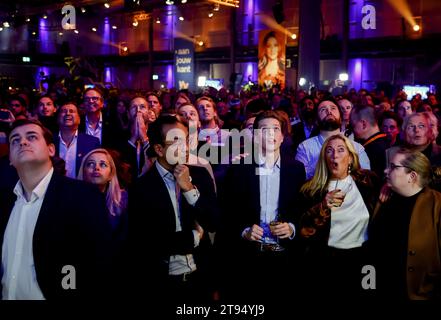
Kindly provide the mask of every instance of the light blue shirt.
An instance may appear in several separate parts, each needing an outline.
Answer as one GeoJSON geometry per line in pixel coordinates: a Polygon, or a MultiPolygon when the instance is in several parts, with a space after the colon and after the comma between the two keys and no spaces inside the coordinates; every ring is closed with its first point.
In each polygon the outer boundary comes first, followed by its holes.
{"type": "MultiPolygon", "coordinates": [[[[321,149],[323,144],[325,140],[321,133],[320,135],[307,139],[300,144],[297,149],[296,159],[304,164],[306,172],[306,179],[310,179],[313,177],[320,154],[321,149]]],[[[358,155],[360,163],[361,168],[370,170],[370,161],[366,152],[363,146],[355,141],[351,141],[358,155]]]]}
{"type": "MultiPolygon", "coordinates": [[[[264,163],[263,159],[259,159],[260,166],[256,170],[256,174],[259,175],[260,205],[261,209],[260,212],[260,222],[268,224],[272,221],[278,218],[279,201],[280,191],[280,157],[279,157],[273,167],[266,167],[264,163]]],[[[290,226],[294,232],[289,239],[293,239],[295,235],[295,228],[293,224],[289,223],[290,226]]],[[[242,237],[250,230],[250,226],[242,232],[242,237]]]]}

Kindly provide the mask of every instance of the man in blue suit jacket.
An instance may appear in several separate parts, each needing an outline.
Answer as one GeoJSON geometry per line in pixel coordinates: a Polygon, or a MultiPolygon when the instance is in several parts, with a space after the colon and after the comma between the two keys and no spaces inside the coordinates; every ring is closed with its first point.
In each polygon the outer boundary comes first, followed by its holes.
{"type": "Polygon", "coordinates": [[[61,106],[58,115],[58,122],[60,130],[59,135],[54,138],[54,141],[56,149],[56,155],[60,157],[65,161],[66,171],[66,176],[72,178],[76,178],[84,155],[85,155],[92,150],[100,147],[100,143],[98,138],[82,133],[78,133],[78,128],[80,124],[80,118],[77,107],[74,103],[69,102],[61,106]]]}
{"type": "Polygon", "coordinates": [[[14,123],[9,137],[10,149],[10,161],[16,169],[20,179],[13,190],[0,190],[0,248],[1,266],[0,270],[2,298],[10,300],[44,300],[99,298],[108,293],[107,284],[111,279],[107,276],[111,266],[111,247],[109,218],[103,195],[92,185],[57,175],[54,171],[50,157],[54,156],[55,148],[50,131],[39,122],[34,120],[19,120],[14,123]]]}
{"type": "Polygon", "coordinates": [[[234,301],[260,301],[278,299],[279,293],[296,288],[295,277],[295,261],[297,254],[295,238],[296,232],[294,224],[297,218],[297,196],[301,187],[305,180],[305,170],[303,164],[279,149],[283,141],[284,123],[279,114],[273,111],[264,111],[257,116],[254,123],[254,148],[259,148],[254,154],[254,159],[245,158],[245,164],[233,163],[228,170],[221,191],[222,223],[217,239],[221,251],[219,265],[220,286],[224,298],[234,301]],[[271,221],[278,221],[277,227],[270,227],[271,221]],[[276,241],[282,246],[283,251],[278,251],[276,241]]]}

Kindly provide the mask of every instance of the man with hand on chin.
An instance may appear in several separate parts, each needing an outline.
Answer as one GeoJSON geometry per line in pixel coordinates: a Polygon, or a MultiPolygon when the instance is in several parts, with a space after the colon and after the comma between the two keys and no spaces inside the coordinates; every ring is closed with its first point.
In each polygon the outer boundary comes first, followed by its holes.
{"type": "Polygon", "coordinates": [[[135,226],[143,229],[133,231],[135,242],[140,248],[134,252],[146,252],[148,256],[146,287],[152,288],[153,292],[157,292],[158,302],[162,299],[168,299],[174,302],[183,301],[208,301],[210,293],[206,263],[211,244],[207,236],[208,232],[214,232],[217,213],[216,200],[214,188],[210,175],[205,168],[185,165],[188,154],[188,129],[178,116],[160,116],[155,122],[149,124],[148,133],[150,145],[157,157],[156,161],[148,171],[136,181],[129,195],[129,213],[135,226]]]}

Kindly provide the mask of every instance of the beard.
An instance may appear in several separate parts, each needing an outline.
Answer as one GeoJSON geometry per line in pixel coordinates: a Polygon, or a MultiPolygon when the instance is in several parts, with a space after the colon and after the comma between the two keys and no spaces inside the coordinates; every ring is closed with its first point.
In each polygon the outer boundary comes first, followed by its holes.
{"type": "Polygon", "coordinates": [[[325,131],[333,131],[341,128],[341,119],[337,119],[331,118],[332,119],[319,120],[319,129],[325,131]]]}

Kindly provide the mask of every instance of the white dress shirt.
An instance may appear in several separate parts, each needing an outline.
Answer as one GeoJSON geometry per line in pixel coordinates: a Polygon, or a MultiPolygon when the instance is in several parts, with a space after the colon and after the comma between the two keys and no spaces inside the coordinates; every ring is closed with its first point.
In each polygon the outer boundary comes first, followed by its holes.
{"type": "MultiPolygon", "coordinates": [[[[297,149],[297,153],[295,159],[303,163],[305,167],[306,173],[306,179],[310,179],[313,177],[320,154],[321,149],[323,144],[325,140],[321,133],[320,135],[307,139],[300,144],[297,149]]],[[[370,170],[370,161],[366,152],[363,146],[355,141],[351,141],[359,157],[360,164],[361,168],[370,170]]]]}
{"type": "Polygon", "coordinates": [[[85,118],[86,134],[93,136],[99,139],[101,145],[102,143],[102,129],[103,117],[101,112],[100,114],[100,118],[96,128],[93,128],[89,122],[89,120],[87,116],[87,114],[85,118]]]}
{"type": "MultiPolygon", "coordinates": [[[[179,196],[179,188],[176,182],[176,180],[173,174],[167,170],[156,161],[155,165],[167,188],[174,209],[176,226],[176,232],[182,231],[180,215],[179,196]]],[[[196,265],[192,254],[188,254],[186,255],[174,255],[170,256],[169,265],[169,275],[179,275],[188,272],[196,271],[196,265]]],[[[194,189],[181,193],[190,205],[194,206],[198,200],[200,195],[197,189],[194,189]]],[[[197,231],[193,229],[194,243],[194,247],[198,247],[200,239],[197,231]]]]}
{"type": "Polygon", "coordinates": [[[68,146],[63,139],[61,133],[59,133],[59,155],[65,162],[66,176],[71,178],[76,179],[76,166],[77,150],[78,130],[77,130],[71,143],[68,146]]]}
{"type": "Polygon", "coordinates": [[[37,281],[33,253],[33,236],[35,227],[46,192],[54,171],[52,167],[46,175],[35,188],[32,192],[30,201],[27,202],[21,182],[18,181],[14,189],[17,198],[9,219],[4,236],[2,250],[2,268],[4,272],[2,279],[2,296],[4,300],[43,300],[45,299],[37,281]]]}

